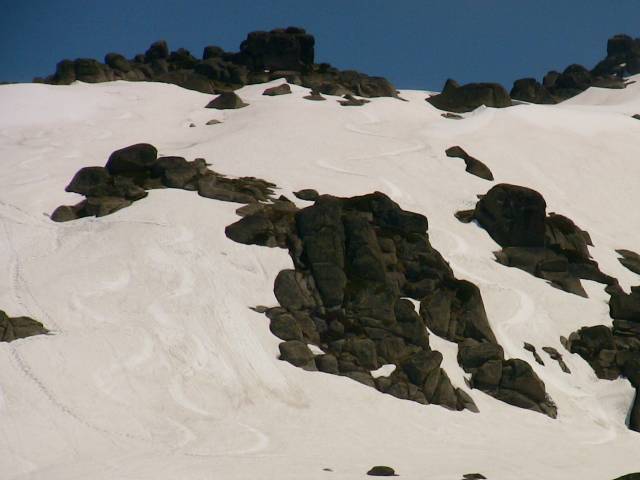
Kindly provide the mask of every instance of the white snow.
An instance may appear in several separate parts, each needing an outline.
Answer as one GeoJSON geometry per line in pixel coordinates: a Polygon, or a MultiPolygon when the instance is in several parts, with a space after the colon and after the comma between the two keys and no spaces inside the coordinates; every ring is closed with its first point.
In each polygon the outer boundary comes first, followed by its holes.
{"type": "Polygon", "coordinates": [[[383,365],[379,368],[370,372],[373,378],[387,377],[391,375],[395,370],[396,366],[393,364],[387,364],[383,365]]]}
{"type": "Polygon", "coordinates": [[[596,247],[590,250],[604,272],[619,278],[623,287],[640,284],[640,277],[620,266],[614,248],[640,249],[640,121],[629,118],[640,111],[640,84],[621,90],[592,89],[559,106],[521,105],[506,109],[479,109],[460,121],[445,119],[425,101],[427,92],[402,91],[408,102],[381,97],[362,107],[342,108],[331,96],[325,103],[301,100],[308,91],[292,85],[293,95],[262,97],[265,85],[247,86],[238,93],[251,105],[240,110],[220,112],[203,108],[210,96],[165,84],[116,82],[92,85],[53,86],[30,84],[0,86],[0,261],[6,274],[0,278],[0,307],[12,316],[28,315],[43,321],[54,333],[0,345],[0,477],[13,480],[122,479],[150,480],[243,479],[360,479],[372,465],[392,465],[403,479],[456,479],[469,472],[481,472],[490,479],[605,480],[639,469],[640,436],[624,426],[634,392],[626,380],[599,381],[584,360],[563,350],[558,339],[585,325],[611,324],[602,285],[588,283],[589,300],[562,292],[519,270],[502,267],[492,259],[497,246],[482,229],[456,221],[454,211],[471,207],[493,184],[465,173],[462,160],[445,157],[444,149],[458,144],[492,168],[496,181],[525,185],[543,193],[549,210],[567,215],[590,233],[596,247]],[[464,385],[464,375],[455,360],[455,345],[431,335],[432,345],[443,352],[445,367],[454,384],[470,393],[481,413],[457,412],[393,398],[346,378],[304,371],[278,360],[278,340],[269,332],[267,319],[248,307],[277,304],[271,288],[277,272],[292,265],[285,250],[240,245],[225,238],[224,227],[237,220],[235,204],[204,199],[191,192],[172,190],[152,191],[148,197],[113,215],[56,225],[47,217],[58,205],[76,203],[81,197],[63,191],[73,174],[82,166],[103,165],[111,151],[137,142],[152,142],[162,154],[206,158],[221,174],[257,176],[275,182],[287,198],[302,187],[342,196],[384,191],[404,208],[427,215],[431,242],[451,264],[457,276],[479,284],[492,327],[507,356],[528,359],[559,407],[558,419],[509,406],[464,385]],[[522,347],[524,342],[559,348],[573,373],[567,376],[552,360],[540,367],[522,347]],[[211,118],[224,122],[206,127],[211,118]]]}

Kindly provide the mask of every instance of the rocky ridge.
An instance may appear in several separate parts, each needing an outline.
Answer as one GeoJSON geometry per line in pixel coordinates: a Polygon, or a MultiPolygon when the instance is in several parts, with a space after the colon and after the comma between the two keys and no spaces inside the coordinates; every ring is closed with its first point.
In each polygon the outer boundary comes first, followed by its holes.
{"type": "Polygon", "coordinates": [[[217,93],[236,89],[249,84],[263,83],[279,78],[285,78],[287,82],[316,90],[320,93],[330,95],[356,95],[362,97],[395,97],[398,93],[391,83],[382,77],[375,77],[351,70],[339,70],[326,63],[315,64],[315,39],[302,28],[288,27],[267,32],[261,31],[251,32],[241,44],[238,52],[226,52],[218,46],[206,46],[199,59],[182,47],[172,52],[165,41],[161,40],[153,43],[144,54],[137,54],[131,60],[118,53],[108,53],[102,62],[95,59],[83,58],[72,60],[63,60],[57,64],[55,73],[43,78],[35,78],[34,82],[62,85],[66,85],[76,81],[95,83],[118,80],[137,81],[150,81],[175,84],[185,88],[206,93],[217,93]]]}

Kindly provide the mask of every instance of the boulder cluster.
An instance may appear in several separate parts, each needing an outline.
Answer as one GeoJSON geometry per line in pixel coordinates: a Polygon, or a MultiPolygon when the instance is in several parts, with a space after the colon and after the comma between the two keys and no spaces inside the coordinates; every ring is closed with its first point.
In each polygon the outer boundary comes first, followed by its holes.
{"type": "Polygon", "coordinates": [[[495,108],[511,107],[513,100],[539,104],[555,104],[577,95],[590,87],[611,88],[617,89],[626,87],[624,76],[640,73],[640,39],[634,39],[626,35],[616,35],[607,41],[607,57],[590,70],[581,65],[572,64],[561,72],[549,71],[541,82],[533,78],[523,78],[515,81],[510,92],[506,91],[504,87],[496,83],[470,83],[461,86],[454,80],[448,78],[441,93],[425,99],[438,109],[450,112],[462,113],[471,111],[483,105],[495,108]]]}
{"type": "Polygon", "coordinates": [[[218,46],[206,46],[198,59],[183,47],[171,52],[165,41],[158,41],[152,44],[146,52],[129,59],[118,53],[108,53],[102,63],[94,59],[83,58],[74,60],[63,60],[57,64],[55,73],[45,78],[35,78],[35,82],[64,85],[77,81],[94,83],[118,80],[139,81],[150,81],[175,84],[185,88],[206,93],[214,93],[236,89],[248,84],[262,83],[279,78],[285,78],[290,83],[316,89],[321,93],[341,96],[349,94],[365,97],[395,97],[398,91],[383,77],[373,77],[351,70],[341,71],[326,63],[315,64],[315,39],[302,28],[290,27],[267,32],[259,31],[249,33],[246,39],[241,43],[239,52],[226,52],[218,46]]]}
{"type": "Polygon", "coordinates": [[[158,157],[157,149],[149,144],[142,143],[129,146],[112,153],[105,166],[84,167],[77,172],[67,187],[66,191],[80,194],[87,198],[74,206],[60,206],[51,215],[52,221],[63,222],[89,216],[104,216],[115,212],[147,196],[147,189],[174,188],[195,191],[202,197],[242,203],[250,203],[267,200],[273,193],[274,184],[250,177],[231,179],[209,169],[205,160],[200,158],[191,161],[175,156],[158,157]]]}
{"type": "MultiPolygon", "coordinates": [[[[596,262],[591,259],[587,248],[592,244],[589,234],[578,227],[568,218],[557,214],[546,214],[546,202],[538,192],[524,187],[505,184],[498,184],[481,197],[473,211],[458,212],[457,217],[464,221],[476,220],[503,249],[496,253],[497,260],[505,265],[519,268],[546,280],[553,286],[578,295],[587,296],[579,280],[586,279],[606,284],[605,291],[610,295],[609,312],[613,322],[613,327],[602,325],[583,328],[571,334],[568,339],[561,339],[565,347],[572,353],[577,353],[590,364],[599,378],[612,380],[622,376],[627,378],[640,393],[640,286],[632,287],[630,293],[626,293],[615,278],[601,272],[596,262]]],[[[640,270],[640,255],[628,250],[618,250],[621,263],[637,274],[640,270]]],[[[637,392],[631,409],[629,427],[640,432],[640,396],[637,392]]],[[[551,347],[543,347],[543,351],[558,362],[563,371],[570,373],[559,352],[551,347]]],[[[544,364],[533,346],[525,343],[525,349],[531,352],[538,363],[544,364]]]]}
{"type": "Polygon", "coordinates": [[[613,380],[621,376],[627,378],[636,390],[636,394],[629,417],[629,428],[640,432],[640,286],[632,287],[629,294],[625,293],[619,286],[615,285],[607,289],[611,296],[609,304],[609,313],[614,322],[612,327],[601,325],[590,327],[585,327],[571,334],[566,342],[566,348],[573,353],[577,353],[589,363],[599,378],[613,380]]]}
{"type": "Polygon", "coordinates": [[[481,197],[474,210],[458,212],[456,215],[461,221],[468,222],[475,220],[503,249],[495,254],[497,261],[504,265],[521,269],[537,277],[547,280],[551,285],[576,295],[587,296],[581,283],[581,279],[591,280],[608,285],[616,284],[617,280],[601,272],[597,263],[591,259],[588,248],[592,243],[588,233],[576,226],[574,222],[565,216],[553,213],[546,214],[546,203],[541,194],[536,191],[525,187],[507,184],[498,184],[481,197]]]}
{"type": "Polygon", "coordinates": [[[43,325],[43,324],[29,317],[9,317],[4,311],[0,310],[0,342],[10,342],[14,340],[31,336],[48,333],[48,331],[43,325]]]}
{"type": "Polygon", "coordinates": [[[524,78],[515,81],[511,93],[512,99],[535,103],[553,104],[575,96],[590,87],[613,88],[625,88],[625,83],[623,77],[640,73],[640,39],[634,39],[627,35],[619,34],[609,39],[607,43],[607,56],[590,70],[581,65],[573,64],[561,72],[551,71],[546,74],[541,83],[533,78],[524,78]]]}
{"type": "Polygon", "coordinates": [[[455,278],[449,265],[429,243],[427,219],[422,215],[405,211],[381,192],[349,198],[319,195],[314,190],[304,190],[296,194],[315,203],[303,210],[283,200],[240,208],[238,212],[244,218],[226,228],[226,235],[236,242],[288,249],[295,269],[281,271],[275,280],[274,291],[280,307],[262,309],[270,320],[271,331],[284,341],[280,346],[281,358],[301,368],[346,376],[399,398],[442,405],[451,409],[477,409],[464,391],[453,386],[441,366],[442,354],[430,348],[428,330],[459,345],[458,361],[471,376],[470,385],[510,404],[555,416],[557,410],[546,393],[544,384],[524,360],[506,359],[488,323],[479,289],[472,283],[455,278]],[[375,371],[386,365],[394,368],[390,375],[378,376],[375,371]],[[318,347],[323,353],[315,356],[308,344],[318,347]],[[419,316],[411,300],[421,303],[419,316]]]}

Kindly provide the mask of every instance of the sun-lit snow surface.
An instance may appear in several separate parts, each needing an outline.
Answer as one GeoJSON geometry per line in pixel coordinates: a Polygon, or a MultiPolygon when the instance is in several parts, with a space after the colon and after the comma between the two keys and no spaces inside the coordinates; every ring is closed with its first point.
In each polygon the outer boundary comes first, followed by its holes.
{"type": "MultiPolygon", "coordinates": [[[[499,248],[482,229],[457,222],[453,212],[471,207],[493,184],[465,173],[462,160],[445,157],[444,148],[458,144],[491,167],[497,181],[526,185],[543,193],[550,210],[567,215],[591,234],[595,247],[590,250],[604,272],[618,277],[625,288],[640,281],[618,263],[614,248],[640,249],[640,122],[629,115],[640,112],[640,84],[621,91],[593,89],[560,106],[523,105],[503,110],[480,109],[461,121],[445,119],[424,100],[426,92],[402,91],[408,102],[384,98],[356,108],[340,107],[332,96],[325,103],[302,100],[307,91],[294,85],[292,96],[263,97],[264,84],[245,87],[239,93],[251,105],[238,111],[204,110],[210,96],[164,84],[119,82],[93,85],[50,86],[34,84],[0,86],[0,262],[6,274],[0,277],[0,306],[11,315],[29,315],[44,322],[54,333],[0,345],[0,476],[4,479],[183,479],[360,479],[373,464],[390,464],[405,479],[454,480],[469,472],[481,472],[491,479],[605,480],[640,468],[640,436],[624,426],[633,391],[626,380],[599,381],[584,360],[563,350],[558,339],[584,325],[611,324],[602,285],[586,282],[588,300],[555,289],[524,272],[497,265],[491,252],[499,248]],[[279,341],[268,331],[268,320],[248,307],[276,304],[271,287],[278,270],[291,266],[287,251],[235,244],[224,236],[224,227],[238,219],[235,204],[200,198],[195,193],[175,190],[152,191],[149,197],[111,216],[56,225],[47,216],[56,206],[81,200],[63,189],[79,167],[104,164],[111,151],[137,142],[152,142],[162,154],[206,158],[219,173],[259,176],[277,183],[289,199],[293,190],[313,187],[324,193],[349,196],[381,190],[405,208],[428,216],[432,243],[451,264],[457,276],[479,284],[492,327],[508,355],[529,360],[559,407],[558,419],[512,407],[476,391],[469,391],[482,413],[457,412],[395,399],[346,378],[303,371],[277,359],[279,341]],[[522,347],[523,342],[559,348],[574,374],[568,376],[543,352],[546,367],[539,366],[522,347]],[[223,120],[222,125],[204,126],[212,118],[223,120]]],[[[456,346],[433,335],[430,342],[445,355],[444,365],[455,385],[465,388],[463,373],[455,360],[456,346]]]]}

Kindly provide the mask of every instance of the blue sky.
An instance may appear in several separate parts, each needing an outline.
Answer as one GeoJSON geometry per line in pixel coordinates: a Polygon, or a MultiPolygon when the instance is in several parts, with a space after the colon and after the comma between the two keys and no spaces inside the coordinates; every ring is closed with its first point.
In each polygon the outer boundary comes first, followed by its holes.
{"type": "Polygon", "coordinates": [[[248,32],[292,25],[304,27],[316,37],[316,61],[326,61],[340,68],[354,68],[370,74],[386,76],[399,88],[440,89],[446,78],[451,77],[463,83],[474,81],[498,81],[510,87],[514,79],[526,76],[540,77],[550,69],[561,69],[574,62],[590,67],[604,57],[607,37],[622,32],[640,37],[640,0],[507,0],[407,1],[352,0],[312,2],[304,0],[247,1],[185,0],[100,0],[0,0],[0,81],[30,81],[33,77],[53,73],[56,62],[64,58],[90,57],[101,59],[112,50],[129,57],[142,52],[156,39],[166,39],[171,49],[186,47],[199,57],[205,45],[217,45],[234,52],[248,32]]]}

